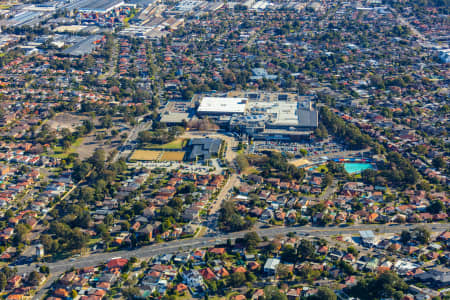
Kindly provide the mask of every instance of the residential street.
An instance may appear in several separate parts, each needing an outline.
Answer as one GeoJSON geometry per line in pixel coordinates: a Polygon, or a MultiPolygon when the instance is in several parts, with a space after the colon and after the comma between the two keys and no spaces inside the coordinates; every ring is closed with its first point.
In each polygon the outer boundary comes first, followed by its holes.
{"type": "MultiPolygon", "coordinates": [[[[216,244],[225,243],[228,239],[233,240],[244,236],[247,231],[242,231],[221,235],[217,235],[215,239],[207,236],[193,239],[185,239],[146,246],[136,249],[119,251],[107,253],[101,253],[75,258],[68,259],[46,264],[49,268],[55,279],[61,274],[72,267],[79,268],[98,265],[115,257],[122,257],[127,258],[131,257],[146,258],[156,255],[167,253],[173,253],[190,250],[201,247],[210,247],[216,244]]],[[[272,238],[277,236],[286,234],[290,232],[294,232],[299,235],[308,235],[308,237],[318,237],[331,236],[341,234],[356,234],[361,230],[378,230],[379,233],[399,233],[405,229],[411,229],[413,226],[401,225],[390,226],[388,225],[355,225],[350,227],[314,227],[310,226],[298,227],[277,227],[265,229],[257,229],[256,232],[262,237],[272,238]]],[[[17,266],[19,274],[31,271],[37,269],[36,264],[17,266]]],[[[448,224],[442,224],[427,224],[431,229],[436,232],[442,231],[448,229],[448,224]]]]}

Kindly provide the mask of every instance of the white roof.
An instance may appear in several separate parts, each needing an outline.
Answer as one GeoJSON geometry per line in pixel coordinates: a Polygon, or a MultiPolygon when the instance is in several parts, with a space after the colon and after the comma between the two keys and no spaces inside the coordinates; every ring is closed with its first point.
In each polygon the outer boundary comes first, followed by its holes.
{"type": "Polygon", "coordinates": [[[264,269],[270,269],[275,270],[278,265],[280,262],[280,260],[276,258],[269,258],[266,262],[264,266],[264,269]]]}
{"type": "Polygon", "coordinates": [[[197,112],[208,112],[229,113],[244,113],[246,108],[247,102],[247,98],[242,98],[220,97],[204,97],[202,100],[197,112]]]}
{"type": "Polygon", "coordinates": [[[373,232],[374,231],[368,230],[364,231],[359,231],[361,238],[366,239],[371,239],[375,238],[375,236],[373,232]]]}

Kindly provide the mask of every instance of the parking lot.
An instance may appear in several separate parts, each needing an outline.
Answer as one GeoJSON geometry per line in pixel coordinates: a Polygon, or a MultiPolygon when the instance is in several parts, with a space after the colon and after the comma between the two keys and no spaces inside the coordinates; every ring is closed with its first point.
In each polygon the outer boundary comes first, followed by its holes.
{"type": "Polygon", "coordinates": [[[194,173],[202,175],[211,174],[222,174],[222,168],[218,169],[216,167],[220,166],[217,162],[213,163],[209,166],[201,165],[203,164],[196,163],[188,164],[190,163],[168,162],[137,162],[135,163],[128,163],[129,166],[134,167],[138,166],[143,167],[154,169],[155,168],[164,168],[170,170],[174,170],[176,169],[182,171],[180,172],[194,173]],[[212,168],[214,171],[210,172],[212,168]]]}
{"type": "Polygon", "coordinates": [[[248,147],[248,153],[252,154],[256,154],[260,153],[265,150],[273,150],[286,153],[290,153],[297,157],[302,157],[301,148],[307,151],[307,156],[327,155],[342,152],[348,150],[342,145],[332,140],[328,140],[326,141],[318,142],[313,144],[313,143],[288,142],[268,141],[256,141],[248,147]]]}

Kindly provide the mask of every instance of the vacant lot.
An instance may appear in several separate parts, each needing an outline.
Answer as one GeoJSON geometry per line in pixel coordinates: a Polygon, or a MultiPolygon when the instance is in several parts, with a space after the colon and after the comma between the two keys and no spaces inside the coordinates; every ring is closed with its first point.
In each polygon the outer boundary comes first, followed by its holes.
{"type": "Polygon", "coordinates": [[[131,155],[130,160],[139,161],[150,161],[159,160],[160,157],[162,153],[161,151],[143,150],[135,150],[133,154],[131,155]]]}
{"type": "Polygon", "coordinates": [[[184,151],[178,151],[174,152],[164,152],[161,158],[162,161],[182,161],[184,157],[185,153],[184,151]]]}
{"type": "Polygon", "coordinates": [[[66,128],[73,132],[80,126],[84,123],[82,122],[90,117],[86,116],[77,115],[69,113],[60,113],[58,114],[57,114],[51,119],[47,121],[47,124],[51,129],[56,130],[60,130],[64,128],[66,128]]]}
{"type": "Polygon", "coordinates": [[[290,161],[290,163],[297,167],[310,164],[313,163],[307,159],[303,158],[300,159],[294,160],[295,161],[290,161]]]}

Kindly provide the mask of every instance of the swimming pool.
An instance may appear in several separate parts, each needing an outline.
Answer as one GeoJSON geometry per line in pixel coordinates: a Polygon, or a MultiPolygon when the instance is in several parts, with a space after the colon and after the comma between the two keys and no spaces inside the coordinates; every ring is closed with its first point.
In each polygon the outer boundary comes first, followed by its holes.
{"type": "Polygon", "coordinates": [[[358,174],[367,169],[374,169],[373,165],[369,163],[344,163],[344,169],[350,174],[358,174]]]}

